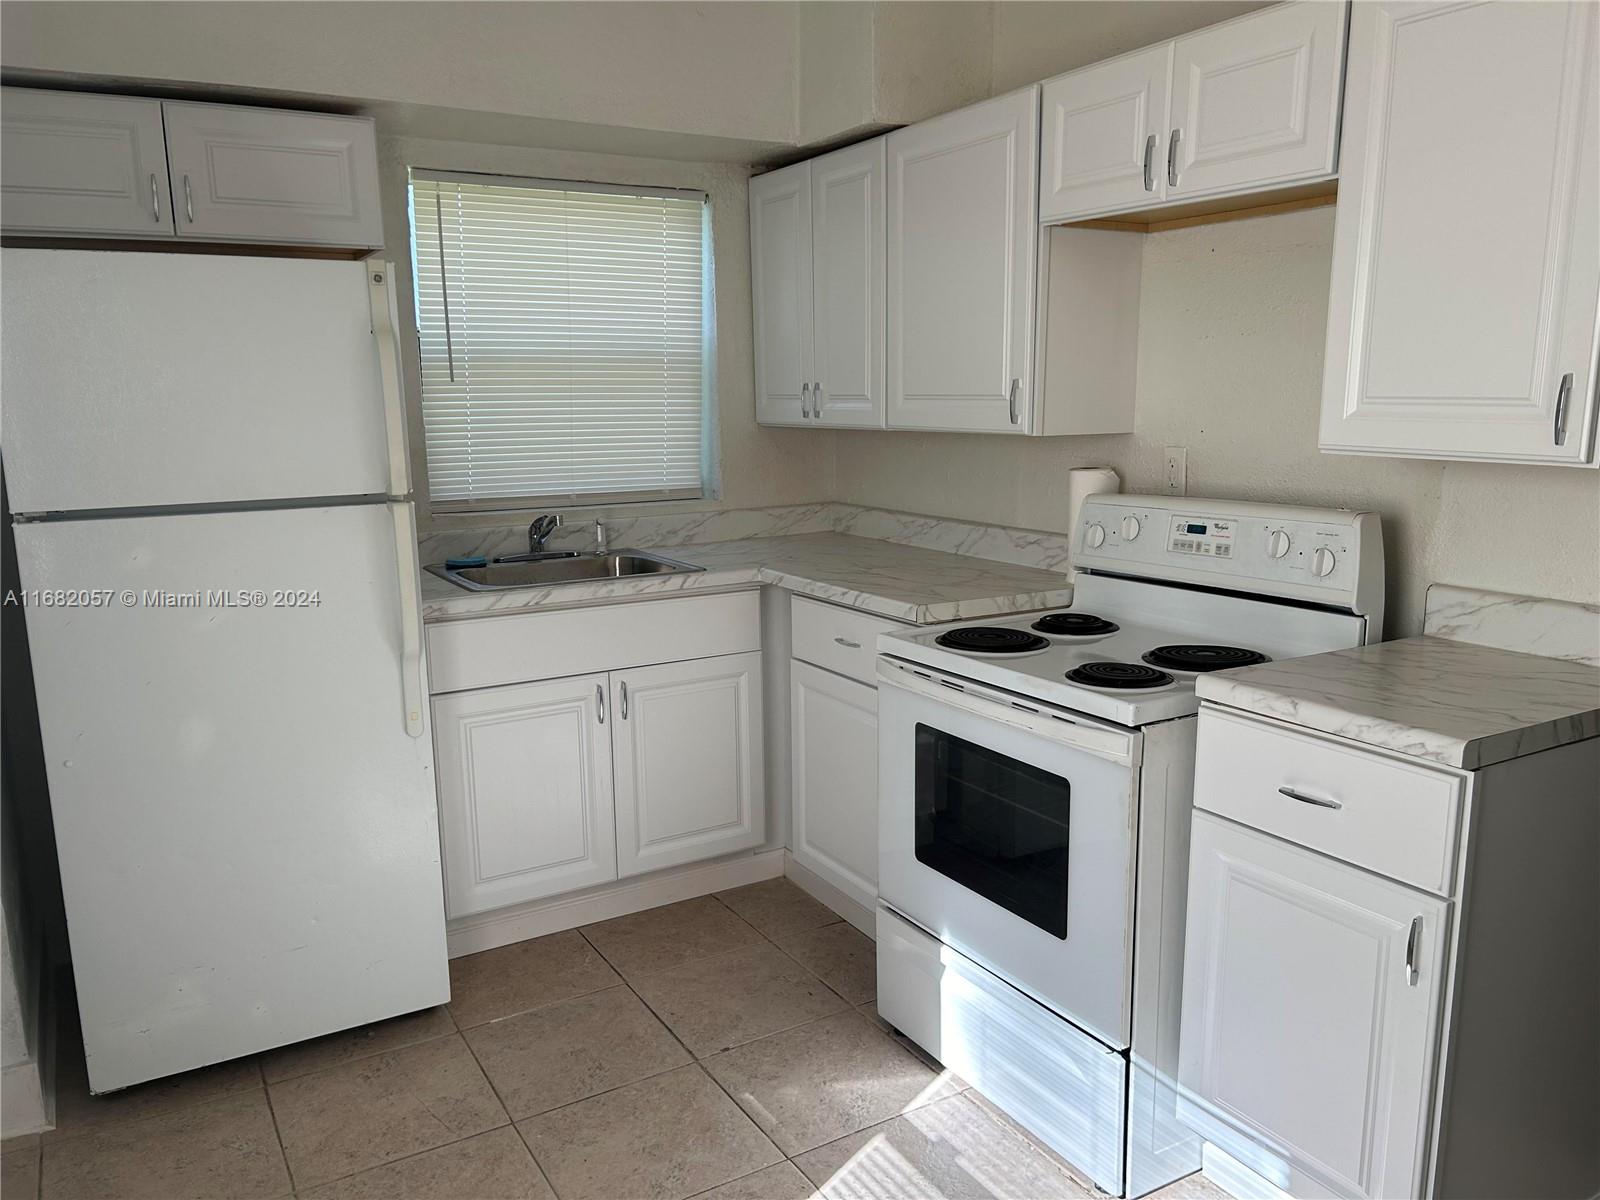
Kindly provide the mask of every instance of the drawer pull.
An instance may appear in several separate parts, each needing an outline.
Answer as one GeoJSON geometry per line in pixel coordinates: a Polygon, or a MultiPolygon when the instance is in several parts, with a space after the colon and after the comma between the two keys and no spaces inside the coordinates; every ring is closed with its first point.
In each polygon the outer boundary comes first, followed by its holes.
{"type": "Polygon", "coordinates": [[[836,635],[833,639],[836,643],[847,648],[854,649],[861,649],[861,643],[836,635]]]}
{"type": "Polygon", "coordinates": [[[1407,942],[1405,963],[1407,982],[1408,986],[1416,986],[1419,976],[1416,954],[1423,919],[1420,915],[1411,921],[1407,942]]]}
{"type": "Polygon", "coordinates": [[[1278,789],[1279,794],[1302,803],[1327,809],[1338,810],[1342,808],[1342,804],[1336,800],[1309,795],[1286,786],[1278,789]]]}

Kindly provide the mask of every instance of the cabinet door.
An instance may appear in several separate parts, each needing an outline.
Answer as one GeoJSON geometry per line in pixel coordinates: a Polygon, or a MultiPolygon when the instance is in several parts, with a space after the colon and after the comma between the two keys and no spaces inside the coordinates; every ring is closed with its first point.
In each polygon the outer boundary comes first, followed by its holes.
{"type": "Polygon", "coordinates": [[[831,882],[864,907],[874,908],[877,900],[878,745],[876,689],[795,660],[791,663],[791,757],[793,817],[792,852],[796,861],[831,882]]]}
{"type": "Polygon", "coordinates": [[[1026,433],[1032,429],[1032,353],[1035,311],[1038,118],[1039,88],[1032,87],[896,131],[888,135],[888,425],[895,428],[1026,433]]]}
{"type": "Polygon", "coordinates": [[[752,282],[754,303],[756,405],[757,421],[764,424],[809,424],[811,420],[811,389],[814,381],[811,180],[811,163],[804,162],[751,179],[749,190],[752,282]]]}
{"type": "Polygon", "coordinates": [[[760,652],[660,665],[612,674],[618,865],[621,876],[638,874],[758,846],[765,837],[760,652]]]}
{"type": "Polygon", "coordinates": [[[617,878],[607,682],[603,674],[444,695],[434,698],[432,709],[445,866],[447,914],[452,918],[569,891],[617,878]]]}
{"type": "Polygon", "coordinates": [[[230,106],[164,102],[163,106],[178,236],[215,241],[301,243],[356,247],[381,247],[383,242],[373,122],[363,118],[230,106]]]}
{"type": "Polygon", "coordinates": [[[1148,206],[1162,201],[1166,191],[1165,155],[1173,43],[1167,42],[1050,80],[1042,88],[1043,134],[1040,180],[1040,219],[1050,222],[1148,206]]]}
{"type": "Polygon", "coordinates": [[[823,425],[881,427],[884,423],[886,286],[884,186],[885,174],[885,139],[879,138],[812,160],[811,167],[815,357],[812,411],[823,425]]]}
{"type": "Polygon", "coordinates": [[[1195,1124],[1225,1150],[1277,1180],[1291,1195],[1420,1196],[1427,1153],[1439,1001],[1445,982],[1448,903],[1198,811],[1192,830],[1179,1080],[1203,1112],[1195,1124]]]}
{"type": "Polygon", "coordinates": [[[172,237],[173,230],[160,100],[5,88],[0,116],[0,220],[6,233],[100,235],[122,237],[172,237]]]}
{"type": "Polygon", "coordinates": [[[1346,452],[1530,462],[1593,463],[1597,307],[1600,303],[1600,6],[1585,0],[1563,3],[1421,4],[1374,0],[1354,5],[1330,296],[1321,432],[1322,448],[1346,452]]]}
{"type": "Polygon", "coordinates": [[[1191,34],[1176,41],[1173,59],[1171,118],[1160,162],[1166,176],[1168,200],[1261,189],[1330,175],[1335,167],[1347,6],[1327,0],[1298,0],[1191,34]]]}

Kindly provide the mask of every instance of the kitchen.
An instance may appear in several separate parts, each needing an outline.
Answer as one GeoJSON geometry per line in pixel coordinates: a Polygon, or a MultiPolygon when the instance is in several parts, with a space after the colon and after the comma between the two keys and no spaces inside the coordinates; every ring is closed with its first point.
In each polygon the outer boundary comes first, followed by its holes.
{"type": "Polygon", "coordinates": [[[1600,245],[1595,6],[1196,3],[100,5],[5,3],[2,28],[6,511],[5,1189],[25,1195],[1151,1195],[1595,1195],[1600,921],[1593,797],[1600,729],[1600,497],[1594,483],[1600,245]],[[147,605],[162,592],[263,596],[260,607],[147,605]]]}

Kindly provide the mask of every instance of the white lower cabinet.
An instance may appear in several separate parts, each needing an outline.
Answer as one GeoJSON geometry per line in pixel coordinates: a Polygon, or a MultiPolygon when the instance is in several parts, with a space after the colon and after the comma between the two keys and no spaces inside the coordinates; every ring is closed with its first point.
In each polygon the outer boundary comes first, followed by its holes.
{"type": "Polygon", "coordinates": [[[1179,1081],[1198,1105],[1192,1122],[1214,1143],[1295,1196],[1413,1197],[1422,1194],[1450,903],[1199,811],[1192,831],[1179,1081]]]}
{"type": "Polygon", "coordinates": [[[877,899],[878,748],[877,693],[873,687],[796,660],[791,663],[790,693],[792,797],[791,853],[796,862],[829,881],[869,910],[877,899]]]}
{"type": "Polygon", "coordinates": [[[432,701],[448,913],[457,917],[602,883],[618,876],[613,824],[611,743],[605,716],[607,678],[603,673],[438,696],[432,701]]]}
{"type": "Polygon", "coordinates": [[[618,870],[623,877],[755,847],[764,839],[761,655],[755,652],[641,668],[612,674],[613,752],[615,766],[618,870]]]}

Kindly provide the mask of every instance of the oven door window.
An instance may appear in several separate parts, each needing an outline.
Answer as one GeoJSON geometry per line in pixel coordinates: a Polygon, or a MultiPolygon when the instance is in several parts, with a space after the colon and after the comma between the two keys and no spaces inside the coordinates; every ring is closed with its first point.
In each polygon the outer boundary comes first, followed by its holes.
{"type": "Polygon", "coordinates": [[[1043,770],[923,724],[916,725],[915,768],[916,807],[915,852],[918,861],[1062,940],[1067,936],[1070,782],[1043,770]]]}

